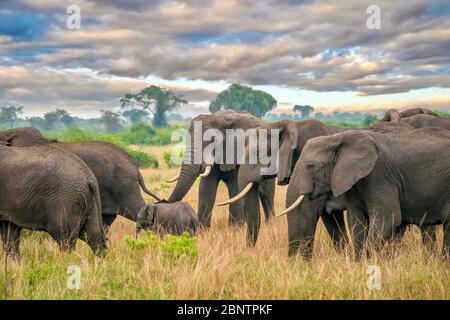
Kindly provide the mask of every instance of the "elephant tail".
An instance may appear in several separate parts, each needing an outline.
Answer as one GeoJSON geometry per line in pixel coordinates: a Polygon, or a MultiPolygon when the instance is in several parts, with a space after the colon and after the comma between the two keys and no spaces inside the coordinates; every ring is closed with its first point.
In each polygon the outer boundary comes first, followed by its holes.
{"type": "Polygon", "coordinates": [[[162,199],[157,195],[148,189],[145,184],[144,179],[142,175],[139,170],[140,169],[137,169],[137,173],[140,186],[145,193],[151,196],[158,201],[162,201],[162,199]]]}
{"type": "Polygon", "coordinates": [[[91,248],[96,255],[102,255],[106,252],[107,248],[107,238],[103,226],[102,222],[101,203],[98,185],[97,186],[97,182],[89,184],[89,188],[91,195],[91,204],[88,208],[87,219],[84,227],[85,239],[84,239],[91,248]]]}

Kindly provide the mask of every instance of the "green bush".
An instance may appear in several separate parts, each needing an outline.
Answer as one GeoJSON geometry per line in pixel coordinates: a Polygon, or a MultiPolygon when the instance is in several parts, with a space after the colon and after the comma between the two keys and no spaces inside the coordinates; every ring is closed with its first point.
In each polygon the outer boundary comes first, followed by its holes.
{"type": "Polygon", "coordinates": [[[152,232],[147,230],[139,239],[136,239],[131,236],[128,236],[124,239],[126,243],[131,249],[142,250],[147,249],[151,247],[155,248],[159,248],[165,253],[171,257],[176,259],[183,258],[194,258],[198,257],[199,253],[197,242],[197,238],[190,236],[188,232],[184,232],[181,236],[171,235],[165,235],[163,239],[159,239],[159,237],[152,232]]]}
{"type": "Polygon", "coordinates": [[[440,111],[434,110],[434,112],[438,114],[440,116],[446,118],[450,118],[450,112],[440,111]]]}
{"type": "MultiPolygon", "coordinates": [[[[163,158],[164,162],[168,168],[180,167],[180,164],[174,162],[172,158],[172,153],[170,150],[163,152],[163,158]]],[[[184,155],[184,150],[180,150],[178,154],[178,155],[181,159],[184,155]]]]}
{"type": "Polygon", "coordinates": [[[170,144],[171,142],[172,129],[157,129],[147,124],[143,123],[139,123],[131,126],[129,130],[120,133],[121,138],[128,144],[153,145],[158,146],[170,144]]]}

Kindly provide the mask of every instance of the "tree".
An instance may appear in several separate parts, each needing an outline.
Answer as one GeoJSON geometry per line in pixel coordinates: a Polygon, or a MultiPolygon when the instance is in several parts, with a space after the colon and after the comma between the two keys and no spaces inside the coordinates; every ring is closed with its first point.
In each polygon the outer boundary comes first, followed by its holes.
{"type": "Polygon", "coordinates": [[[371,114],[367,114],[364,118],[363,123],[364,127],[366,127],[377,121],[378,119],[377,115],[371,114]]]}
{"type": "Polygon", "coordinates": [[[120,113],[107,110],[101,110],[102,114],[101,118],[101,122],[107,132],[116,132],[121,130],[122,126],[120,122],[120,113]]]}
{"type": "Polygon", "coordinates": [[[133,109],[129,109],[131,110],[127,110],[122,113],[122,116],[128,119],[132,124],[136,124],[142,122],[143,120],[143,118],[147,117],[149,113],[145,110],[133,109]]]}
{"type": "Polygon", "coordinates": [[[70,113],[65,110],[61,109],[56,109],[56,112],[58,116],[60,121],[66,126],[69,126],[73,124],[75,120],[74,119],[71,115],[70,113]]]}
{"type": "Polygon", "coordinates": [[[232,84],[229,88],[221,92],[217,96],[210,104],[209,109],[213,113],[222,109],[231,109],[237,111],[247,111],[258,117],[262,117],[276,106],[277,102],[271,95],[263,91],[258,90],[254,90],[250,87],[237,84],[232,84]]]}
{"type": "MultiPolygon", "coordinates": [[[[70,113],[63,109],[57,109],[54,111],[48,112],[44,114],[44,121],[42,125],[42,127],[46,130],[50,130],[54,129],[58,127],[61,129],[62,125],[67,127],[71,125],[75,122],[75,120],[71,115],[70,113]]],[[[37,123],[38,121],[37,119],[33,120],[37,123]]]]}
{"type": "Polygon", "coordinates": [[[295,105],[293,109],[296,112],[301,112],[301,118],[309,118],[312,111],[314,111],[314,108],[308,105],[295,105]]]}
{"type": "Polygon", "coordinates": [[[135,94],[126,93],[122,99],[121,97],[122,108],[138,105],[144,109],[142,110],[149,110],[153,115],[153,125],[158,128],[167,126],[166,113],[176,108],[181,104],[185,104],[188,102],[180,96],[167,89],[152,85],[135,94]]]}
{"type": "Polygon", "coordinates": [[[7,107],[1,107],[0,118],[0,122],[9,124],[10,128],[14,128],[18,120],[23,113],[23,107],[13,106],[9,106],[7,107]]]}

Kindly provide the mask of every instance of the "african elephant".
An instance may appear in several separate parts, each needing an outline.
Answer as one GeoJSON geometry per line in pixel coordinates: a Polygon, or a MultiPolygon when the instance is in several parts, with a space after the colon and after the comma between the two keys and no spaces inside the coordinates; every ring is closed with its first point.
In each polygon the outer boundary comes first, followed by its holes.
{"type": "MultiPolygon", "coordinates": [[[[267,146],[262,146],[258,144],[256,148],[251,149],[251,145],[247,144],[245,152],[248,160],[250,153],[257,153],[263,147],[267,149],[270,154],[277,151],[278,165],[278,170],[271,175],[266,175],[262,174],[264,168],[269,166],[258,159],[257,164],[249,164],[248,161],[240,166],[238,180],[238,184],[240,192],[237,196],[221,204],[229,204],[241,198],[244,198],[245,208],[245,215],[247,222],[247,242],[249,246],[254,246],[257,240],[260,224],[260,213],[259,202],[257,198],[257,187],[263,182],[270,178],[277,177],[278,185],[284,185],[288,184],[294,167],[301,153],[304,146],[308,140],[315,137],[333,134],[346,129],[324,124],[317,120],[307,120],[296,122],[289,120],[282,121],[260,125],[257,129],[258,134],[268,134],[267,142],[267,146]],[[271,150],[271,137],[272,133],[279,134],[278,150],[271,150]]],[[[335,219],[328,219],[328,215],[324,219],[328,231],[337,242],[341,242],[341,238],[346,236],[342,231],[342,224],[344,220],[339,217],[335,219]]]]}
{"type": "Polygon", "coordinates": [[[328,210],[347,208],[349,224],[358,257],[361,253],[363,245],[366,241],[371,246],[378,248],[405,224],[414,224],[427,227],[440,224],[444,225],[444,254],[450,254],[450,162],[450,134],[447,130],[439,128],[422,128],[399,134],[384,134],[367,130],[353,130],[325,137],[314,138],[307,142],[294,170],[293,177],[288,189],[286,199],[287,213],[297,218],[296,230],[290,236],[290,249],[302,249],[302,253],[307,257],[311,256],[317,215],[313,210],[302,211],[300,217],[298,209],[319,199],[328,210]]]}
{"type": "Polygon", "coordinates": [[[138,215],[136,227],[136,235],[142,230],[151,230],[156,233],[168,233],[177,235],[181,235],[185,232],[188,232],[192,237],[196,233],[199,223],[196,212],[188,203],[181,202],[171,203],[162,202],[158,203],[149,203],[142,209],[138,215]]]}
{"type": "Polygon", "coordinates": [[[107,245],[101,219],[101,205],[97,181],[89,168],[76,156],[59,148],[48,145],[41,145],[24,148],[18,148],[0,145],[0,155],[2,162],[0,169],[0,233],[7,253],[19,258],[20,230],[25,229],[47,231],[58,243],[61,249],[66,250],[73,249],[78,238],[84,239],[97,255],[105,252],[107,245]]]}
{"type": "Polygon", "coordinates": [[[5,141],[16,147],[24,147],[49,143],[53,146],[70,152],[77,156],[86,163],[95,176],[99,184],[103,218],[103,222],[108,228],[116,218],[118,213],[129,219],[136,221],[139,212],[146,204],[141,194],[141,189],[159,201],[161,200],[158,196],[146,188],[143,178],[135,161],[122,149],[110,143],[98,141],[72,142],[66,142],[48,141],[39,131],[34,128],[17,128],[0,132],[0,141],[5,141]]]}
{"type": "Polygon", "coordinates": [[[408,109],[404,111],[400,112],[396,109],[392,109],[388,110],[382,120],[379,121],[386,122],[400,122],[408,124],[415,128],[434,127],[438,127],[448,129],[450,130],[450,119],[441,117],[439,115],[428,109],[420,108],[416,108],[412,109],[408,109]]]}
{"type": "Polygon", "coordinates": [[[436,116],[440,116],[431,110],[426,108],[411,108],[400,112],[396,109],[391,109],[386,112],[384,116],[380,121],[385,122],[400,122],[401,120],[402,119],[417,115],[423,114],[427,115],[436,116]]]}
{"type": "MultiPolygon", "coordinates": [[[[238,143],[234,143],[234,149],[230,150],[229,141],[237,142],[238,136],[244,136],[245,130],[258,127],[263,122],[248,113],[241,113],[229,110],[222,110],[210,115],[199,115],[192,120],[187,134],[191,138],[185,149],[185,160],[182,165],[179,176],[173,179],[178,181],[167,202],[180,202],[190,189],[198,176],[200,176],[198,214],[201,227],[211,227],[211,214],[214,206],[218,184],[221,180],[227,185],[229,197],[234,197],[238,192],[238,184],[237,180],[240,166],[238,162],[236,149],[238,143]],[[212,130],[224,136],[223,155],[232,154],[233,158],[218,162],[212,149],[208,152],[209,141],[196,141],[195,137],[203,138],[203,134],[212,130]],[[235,136],[228,136],[227,132],[235,133],[235,136]],[[199,163],[195,163],[194,159],[200,159],[199,163]]],[[[273,179],[261,184],[258,189],[258,195],[264,208],[264,212],[267,220],[273,215],[273,205],[275,188],[273,179]]],[[[244,205],[242,201],[237,201],[229,207],[229,221],[232,225],[243,220],[242,214],[244,205]]]]}

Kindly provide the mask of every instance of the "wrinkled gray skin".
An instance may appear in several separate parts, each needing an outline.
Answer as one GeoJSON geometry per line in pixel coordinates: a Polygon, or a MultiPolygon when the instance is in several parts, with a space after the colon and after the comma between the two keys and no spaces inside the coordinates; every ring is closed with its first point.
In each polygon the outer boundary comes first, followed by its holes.
{"type": "MultiPolygon", "coordinates": [[[[146,188],[142,176],[136,163],[127,153],[120,148],[110,143],[98,141],[74,142],[62,142],[50,141],[51,145],[65,150],[74,154],[84,161],[94,174],[99,184],[103,218],[103,222],[106,227],[110,226],[119,214],[131,220],[136,221],[139,212],[146,204],[141,194],[141,189],[158,200],[162,200],[146,188]]],[[[36,145],[49,144],[48,140],[44,138],[40,132],[34,128],[18,128],[0,132],[0,141],[4,141],[15,147],[24,147],[36,145]]]]}
{"type": "Polygon", "coordinates": [[[183,202],[169,203],[160,202],[162,203],[149,203],[142,209],[138,215],[136,227],[136,235],[142,230],[151,230],[155,233],[163,234],[168,233],[176,235],[181,235],[185,232],[188,232],[192,237],[196,233],[199,223],[196,213],[192,207],[188,204],[183,202]]]}
{"type": "MultiPolygon", "coordinates": [[[[372,247],[378,248],[406,224],[414,224],[425,227],[442,224],[444,228],[444,253],[447,257],[450,253],[450,170],[450,134],[447,130],[439,128],[422,128],[402,134],[382,134],[365,130],[354,130],[325,137],[319,137],[308,141],[294,170],[293,177],[287,192],[286,205],[290,206],[301,195],[305,195],[303,206],[307,206],[316,201],[322,201],[326,208],[347,208],[350,228],[358,257],[361,253],[363,246],[366,242],[372,247]]],[[[316,223],[318,218],[315,211],[305,211],[297,226],[297,233],[294,244],[307,257],[311,256],[316,223]]],[[[299,215],[294,210],[288,215],[299,215]]]]}
{"type": "MultiPolygon", "coordinates": [[[[279,164],[278,171],[276,175],[278,184],[283,185],[288,184],[294,167],[301,153],[304,146],[309,139],[320,136],[328,135],[343,131],[345,129],[334,126],[327,125],[317,120],[308,120],[296,122],[289,120],[285,120],[277,122],[264,124],[257,128],[267,130],[269,136],[267,140],[268,144],[266,147],[270,155],[272,152],[270,145],[270,133],[275,129],[279,130],[279,164]]],[[[256,184],[244,197],[245,209],[245,216],[247,220],[247,244],[252,247],[256,244],[260,226],[260,210],[259,203],[256,192],[258,186],[265,181],[274,177],[260,174],[267,165],[259,163],[257,164],[245,164],[240,166],[238,179],[239,191],[243,190],[248,183],[252,182],[256,184]]],[[[323,220],[330,235],[334,238],[339,238],[340,243],[342,237],[346,237],[345,233],[341,233],[343,221],[343,212],[333,212],[333,217],[326,216],[323,220]]],[[[246,155],[250,154],[249,145],[246,146],[246,155]]],[[[261,150],[261,146],[257,147],[261,150]]]]}
{"type": "Polygon", "coordinates": [[[19,258],[20,230],[25,229],[47,231],[58,243],[62,250],[69,250],[73,249],[78,238],[84,239],[96,254],[101,254],[105,252],[107,246],[105,233],[102,227],[98,184],[90,169],[77,157],[70,153],[49,145],[42,145],[24,148],[17,148],[1,145],[0,150],[0,158],[2,162],[0,170],[0,231],[6,252],[14,257],[19,258]]]}
{"type": "MultiPolygon", "coordinates": [[[[319,197],[313,200],[305,198],[299,206],[287,216],[288,224],[289,256],[293,256],[300,253],[307,259],[311,258],[314,237],[317,220],[321,218],[329,234],[336,249],[343,249],[348,242],[347,236],[345,230],[345,224],[343,210],[346,209],[345,204],[339,203],[338,199],[326,199],[326,197],[319,197]]],[[[408,124],[395,122],[382,122],[380,121],[368,127],[367,130],[384,134],[402,134],[410,132],[415,129],[408,124]]],[[[436,235],[434,227],[429,227],[421,226],[424,242],[431,249],[434,244],[436,235]]],[[[401,238],[407,228],[407,224],[403,224],[397,231],[397,237],[401,238]]],[[[298,180],[298,176],[293,176],[294,185],[298,180]]],[[[293,201],[286,201],[286,205],[291,205],[293,201]]],[[[351,130],[340,128],[341,132],[351,130]]]]}
{"type": "Polygon", "coordinates": [[[422,114],[424,115],[417,115],[402,119],[402,122],[406,123],[416,128],[435,127],[443,128],[449,130],[450,130],[450,119],[428,115],[422,114]]]}
{"type": "Polygon", "coordinates": [[[439,115],[428,109],[422,108],[413,108],[400,112],[395,109],[391,109],[387,111],[384,117],[381,121],[388,122],[400,122],[408,124],[415,128],[433,127],[437,127],[444,128],[450,130],[450,119],[440,117],[439,115]]]}
{"type": "MultiPolygon", "coordinates": [[[[221,180],[227,185],[229,197],[233,197],[238,194],[238,184],[237,179],[240,166],[236,164],[238,159],[234,158],[232,164],[220,164],[214,163],[211,173],[206,177],[201,177],[199,188],[199,196],[198,213],[200,225],[204,227],[210,227],[212,210],[214,206],[218,184],[221,180]]],[[[220,131],[226,138],[226,129],[241,129],[245,130],[258,127],[262,122],[257,118],[247,113],[240,113],[229,110],[223,110],[210,115],[202,115],[195,117],[192,121],[188,132],[192,138],[194,135],[194,121],[201,121],[203,134],[207,129],[215,129],[220,131]]],[[[167,202],[176,202],[181,201],[190,189],[199,175],[205,171],[207,164],[203,158],[203,163],[199,164],[182,164],[180,174],[175,187],[170,196],[167,202]]],[[[273,179],[265,182],[260,185],[257,192],[263,206],[266,219],[269,219],[273,214],[275,186],[273,179]]],[[[229,224],[235,224],[243,221],[244,204],[242,199],[230,205],[229,211],[229,224]]],[[[205,148],[211,142],[207,141],[202,143],[202,147],[195,151],[194,144],[194,139],[191,139],[191,144],[186,146],[185,155],[193,159],[199,151],[201,154],[205,148]]],[[[223,154],[226,155],[226,142],[224,146],[223,154]]],[[[214,154],[208,154],[210,159],[214,158],[214,154]]],[[[202,157],[198,153],[196,157],[202,157]]],[[[236,152],[234,154],[236,158],[236,152]]]]}
{"type": "Polygon", "coordinates": [[[391,109],[387,111],[385,115],[380,121],[385,122],[400,122],[402,119],[421,114],[434,116],[438,117],[440,116],[431,110],[426,108],[411,108],[400,112],[396,109],[391,109]]]}

